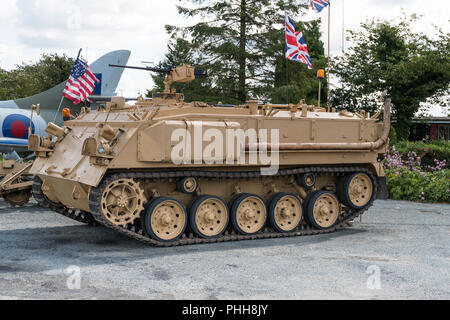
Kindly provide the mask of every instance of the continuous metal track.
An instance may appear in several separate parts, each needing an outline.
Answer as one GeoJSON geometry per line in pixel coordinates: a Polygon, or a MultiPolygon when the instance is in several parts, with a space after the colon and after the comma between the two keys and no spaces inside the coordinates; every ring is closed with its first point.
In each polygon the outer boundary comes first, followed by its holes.
{"type": "MultiPolygon", "coordinates": [[[[296,231],[288,233],[283,233],[275,232],[272,228],[267,227],[259,233],[252,235],[242,235],[238,234],[233,231],[226,231],[222,236],[211,239],[205,239],[197,237],[191,233],[184,233],[180,239],[169,242],[160,242],[151,238],[144,233],[141,227],[140,223],[130,224],[125,227],[116,226],[104,218],[99,207],[103,188],[116,179],[127,178],[131,178],[145,182],[146,179],[171,179],[185,177],[192,177],[214,179],[247,179],[252,178],[265,179],[259,171],[241,172],[223,172],[201,171],[162,171],[158,172],[149,172],[133,173],[127,172],[111,174],[105,177],[102,182],[97,188],[93,188],[90,193],[89,202],[91,212],[94,212],[93,216],[99,223],[124,235],[149,245],[166,247],[195,244],[213,243],[229,241],[248,240],[289,237],[330,233],[346,226],[347,222],[361,215],[372,205],[375,198],[376,191],[371,200],[363,209],[359,210],[350,209],[340,216],[338,222],[332,229],[324,230],[315,229],[305,223],[301,224],[296,231]]],[[[279,171],[278,176],[286,177],[309,172],[338,176],[356,172],[364,172],[371,178],[374,185],[374,190],[377,191],[377,183],[372,173],[368,169],[357,167],[310,167],[306,168],[285,169],[279,171]]],[[[60,209],[60,213],[66,209],[60,209]]]]}
{"type": "MultiPolygon", "coordinates": [[[[33,195],[39,204],[73,220],[91,225],[101,224],[126,236],[146,244],[162,247],[168,247],[184,245],[212,243],[231,241],[291,237],[331,233],[346,226],[347,222],[358,217],[371,207],[375,198],[376,191],[369,203],[361,210],[350,209],[340,216],[338,222],[333,228],[326,230],[315,229],[304,222],[294,232],[284,233],[275,232],[271,227],[266,227],[259,233],[252,235],[242,235],[232,231],[226,231],[222,236],[211,239],[204,239],[187,232],[179,239],[171,242],[160,242],[151,238],[143,232],[140,223],[130,224],[125,227],[116,226],[104,218],[99,208],[100,198],[104,187],[114,180],[124,178],[131,178],[145,182],[146,179],[174,179],[184,177],[192,177],[212,179],[266,179],[271,177],[262,177],[259,171],[235,172],[189,171],[160,171],[158,172],[142,172],[138,173],[130,172],[116,173],[107,175],[99,186],[91,190],[89,198],[90,208],[93,214],[60,206],[49,201],[41,192],[42,181],[36,176],[32,187],[33,195]]],[[[375,192],[377,188],[377,182],[372,173],[365,168],[357,167],[310,167],[280,170],[277,176],[288,177],[304,173],[313,173],[337,176],[345,175],[356,172],[366,173],[372,180],[375,192]]]]}

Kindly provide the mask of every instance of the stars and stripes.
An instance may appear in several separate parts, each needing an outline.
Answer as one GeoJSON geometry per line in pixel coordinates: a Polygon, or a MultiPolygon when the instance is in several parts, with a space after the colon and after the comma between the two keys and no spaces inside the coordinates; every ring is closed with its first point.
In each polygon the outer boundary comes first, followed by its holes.
{"type": "Polygon", "coordinates": [[[313,9],[317,11],[317,12],[321,12],[323,9],[329,5],[329,0],[310,0],[310,4],[312,8],[313,9]]]}
{"type": "Polygon", "coordinates": [[[296,32],[294,23],[286,13],[285,17],[286,43],[286,58],[290,60],[300,62],[305,64],[309,68],[307,69],[312,69],[312,62],[308,50],[307,45],[304,39],[301,31],[296,32]]]}
{"type": "Polygon", "coordinates": [[[88,65],[78,58],[76,61],[69,78],[63,91],[63,96],[73,101],[74,104],[78,104],[83,101],[89,101],[88,97],[91,95],[95,88],[95,83],[99,81],[93,73],[88,65]]]}

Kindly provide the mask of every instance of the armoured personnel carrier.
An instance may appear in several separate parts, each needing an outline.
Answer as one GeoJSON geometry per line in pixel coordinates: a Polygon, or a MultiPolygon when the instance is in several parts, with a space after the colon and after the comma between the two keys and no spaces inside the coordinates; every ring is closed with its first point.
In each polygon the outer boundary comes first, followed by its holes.
{"type": "Polygon", "coordinates": [[[380,114],[337,112],[306,105],[303,101],[296,105],[281,105],[261,104],[255,101],[231,107],[200,102],[185,103],[182,95],[170,88],[173,82],[188,82],[203,74],[187,64],[166,70],[150,69],[159,72],[167,72],[165,92],[155,93],[152,99],[139,99],[136,105],[126,105],[124,98],[115,98],[103,108],[96,110],[83,109],[78,118],[66,122],[64,128],[49,123],[46,137],[30,136],[28,148],[36,153],[36,159],[30,171],[34,176],[33,195],[40,204],[66,216],[83,222],[96,221],[127,236],[152,245],[168,246],[238,240],[298,236],[333,232],[365,212],[376,198],[384,198],[386,194],[385,178],[382,166],[377,160],[378,155],[386,151],[390,126],[390,100],[384,99],[384,121],[376,121],[380,114]]]}

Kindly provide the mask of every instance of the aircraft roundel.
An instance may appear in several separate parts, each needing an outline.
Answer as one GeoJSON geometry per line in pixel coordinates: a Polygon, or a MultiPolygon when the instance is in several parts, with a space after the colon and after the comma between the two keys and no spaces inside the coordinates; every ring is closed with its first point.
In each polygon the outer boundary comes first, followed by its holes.
{"type": "MultiPolygon", "coordinates": [[[[30,118],[26,116],[18,114],[11,114],[6,117],[3,122],[2,127],[2,132],[4,137],[28,139],[28,130],[30,122],[30,118]]],[[[32,122],[32,133],[36,132],[35,131],[35,127],[32,122]]]]}

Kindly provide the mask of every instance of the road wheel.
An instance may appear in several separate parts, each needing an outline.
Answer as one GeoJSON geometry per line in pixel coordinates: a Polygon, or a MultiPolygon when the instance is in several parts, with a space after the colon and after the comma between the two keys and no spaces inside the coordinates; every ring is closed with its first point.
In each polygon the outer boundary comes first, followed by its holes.
{"type": "Polygon", "coordinates": [[[142,220],[142,225],[145,232],[157,241],[166,242],[174,241],[181,237],[185,230],[187,225],[187,215],[185,207],[181,202],[173,198],[167,197],[159,197],[150,202],[145,210],[142,220]]]}
{"type": "Polygon", "coordinates": [[[345,205],[358,210],[363,208],[370,202],[374,195],[374,186],[371,178],[367,174],[363,173],[354,173],[344,178],[339,185],[339,189],[340,189],[338,193],[340,201],[345,205]]]}
{"type": "Polygon", "coordinates": [[[216,196],[207,195],[203,195],[196,198],[190,207],[190,225],[192,230],[199,236],[203,238],[212,238],[220,236],[225,230],[228,224],[229,219],[228,208],[225,202],[220,198],[216,196]]]}
{"type": "Polygon", "coordinates": [[[314,227],[321,230],[325,230],[333,228],[337,222],[339,217],[339,212],[340,208],[338,199],[332,192],[326,191],[316,191],[310,197],[306,206],[306,213],[308,218],[308,222],[314,227]]]}
{"type": "Polygon", "coordinates": [[[133,222],[140,217],[140,213],[144,210],[144,204],[146,200],[144,194],[144,192],[138,183],[131,179],[124,178],[115,180],[109,183],[103,191],[101,199],[101,210],[104,217],[110,222],[115,225],[124,227],[128,224],[133,222]]]}
{"type": "Polygon", "coordinates": [[[277,193],[271,200],[268,207],[269,220],[271,225],[276,231],[284,233],[290,232],[294,230],[301,223],[303,214],[302,204],[297,196],[293,194],[283,193],[277,193]]]}
{"type": "Polygon", "coordinates": [[[231,207],[231,218],[233,226],[238,233],[245,235],[250,235],[255,234],[262,230],[266,222],[267,218],[267,210],[264,202],[262,198],[257,195],[249,194],[243,194],[236,198],[231,207]]]}

